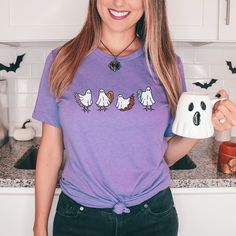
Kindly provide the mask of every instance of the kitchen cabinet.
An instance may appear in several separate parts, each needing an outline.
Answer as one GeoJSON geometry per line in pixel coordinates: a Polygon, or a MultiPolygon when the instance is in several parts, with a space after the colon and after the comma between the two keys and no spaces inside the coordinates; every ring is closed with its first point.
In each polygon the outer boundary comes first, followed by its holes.
{"type": "Polygon", "coordinates": [[[224,40],[229,40],[236,41],[236,0],[221,0],[220,3],[220,9],[219,28],[219,39],[224,40]]]}
{"type": "Polygon", "coordinates": [[[173,188],[172,191],[174,198],[175,204],[179,217],[179,236],[221,236],[225,235],[230,236],[236,236],[235,220],[236,204],[235,205],[236,193],[236,187],[227,188],[223,187],[218,188],[173,188]]]}
{"type": "MultiPolygon", "coordinates": [[[[176,208],[179,216],[179,236],[200,236],[198,235],[220,236],[224,235],[231,236],[236,236],[235,220],[236,204],[235,205],[236,193],[236,188],[233,187],[229,188],[223,187],[221,188],[171,188],[172,191],[176,208]]],[[[5,236],[10,236],[14,235],[21,236],[31,236],[34,219],[34,188],[6,188],[2,187],[0,190],[0,235],[5,236]]],[[[56,189],[49,219],[49,236],[52,236],[52,225],[60,189],[56,189]]]]}
{"type": "MultiPolygon", "coordinates": [[[[15,235],[20,236],[33,236],[34,213],[35,203],[34,188],[19,188],[21,187],[8,188],[2,187],[0,190],[0,236],[11,236],[15,235]]],[[[56,189],[53,202],[49,219],[48,227],[49,235],[47,236],[52,236],[52,228],[54,215],[60,191],[60,189],[56,189]]]]}
{"type": "MultiPolygon", "coordinates": [[[[35,0],[0,0],[0,42],[21,42],[54,41],[66,41],[76,36],[81,29],[85,20],[87,13],[88,0],[79,1],[75,0],[65,1],[67,0],[43,0],[39,1],[35,0]]],[[[172,39],[175,41],[201,41],[206,42],[229,41],[236,41],[236,33],[235,29],[236,23],[236,0],[166,0],[167,4],[167,13],[172,39]],[[226,25],[226,15],[229,17],[226,25]]]]}
{"type": "Polygon", "coordinates": [[[217,39],[218,25],[217,27],[218,19],[218,1],[216,0],[167,0],[167,10],[168,20],[170,28],[171,34],[173,40],[192,40],[197,41],[206,40],[213,41],[217,39]]]}
{"type": "Polygon", "coordinates": [[[0,36],[0,42],[12,42],[45,41],[61,41],[70,39],[77,35],[84,23],[87,12],[88,0],[79,1],[77,0],[49,0],[51,1],[43,0],[20,0],[22,1],[14,0],[0,0],[0,29],[1,27],[0,36]]]}
{"type": "Polygon", "coordinates": [[[234,14],[236,11],[236,0],[171,0],[166,0],[167,6],[167,10],[168,20],[170,28],[172,39],[175,41],[204,41],[208,42],[227,41],[236,41],[236,15],[234,14]]]}

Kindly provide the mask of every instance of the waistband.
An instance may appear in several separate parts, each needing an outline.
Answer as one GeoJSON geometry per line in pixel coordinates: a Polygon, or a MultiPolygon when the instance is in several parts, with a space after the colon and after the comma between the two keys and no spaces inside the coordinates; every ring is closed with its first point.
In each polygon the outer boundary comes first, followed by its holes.
{"type": "Polygon", "coordinates": [[[152,202],[157,201],[162,201],[162,199],[166,198],[168,195],[172,197],[171,191],[169,187],[167,187],[167,188],[157,193],[157,194],[143,202],[137,205],[126,207],[125,204],[121,202],[117,202],[112,208],[98,208],[88,207],[80,204],[76,202],[68,196],[62,191],[60,195],[60,197],[61,199],[69,202],[79,209],[81,210],[96,211],[101,211],[110,213],[114,212],[117,214],[127,213],[139,211],[142,208],[148,208],[149,204],[150,206],[152,202]]]}

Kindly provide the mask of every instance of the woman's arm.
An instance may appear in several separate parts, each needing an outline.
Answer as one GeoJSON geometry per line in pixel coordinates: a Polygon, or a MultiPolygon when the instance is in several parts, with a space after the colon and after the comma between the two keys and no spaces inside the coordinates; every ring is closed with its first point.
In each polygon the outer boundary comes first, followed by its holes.
{"type": "Polygon", "coordinates": [[[168,165],[169,166],[173,165],[176,162],[189,152],[200,140],[200,139],[185,138],[185,137],[178,136],[176,135],[171,138],[167,138],[168,144],[168,146],[164,157],[168,165]]]}
{"type": "Polygon", "coordinates": [[[63,159],[63,145],[62,130],[53,126],[43,123],[42,134],[42,138],[38,153],[37,159],[35,181],[35,218],[33,230],[35,236],[46,236],[47,234],[48,219],[54,194],[58,177],[58,173],[63,159]]]}

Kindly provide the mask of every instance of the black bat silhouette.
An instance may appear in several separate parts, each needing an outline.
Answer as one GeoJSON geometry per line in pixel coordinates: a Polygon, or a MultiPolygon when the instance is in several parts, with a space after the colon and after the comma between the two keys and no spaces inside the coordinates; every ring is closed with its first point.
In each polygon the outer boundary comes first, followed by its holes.
{"type": "Polygon", "coordinates": [[[232,73],[232,74],[236,73],[236,67],[232,67],[232,62],[230,61],[226,61],[226,63],[229,68],[229,69],[232,73]]]}
{"type": "Polygon", "coordinates": [[[11,71],[16,72],[16,71],[19,67],[21,62],[22,62],[23,58],[25,55],[24,53],[23,55],[17,56],[16,62],[14,63],[10,63],[10,66],[6,66],[0,63],[0,71],[3,70],[5,70],[7,72],[11,71]]]}
{"type": "Polygon", "coordinates": [[[203,83],[203,84],[199,82],[192,83],[195,85],[201,88],[207,89],[213,85],[215,82],[216,84],[217,79],[210,79],[212,80],[208,83],[203,83]]]}

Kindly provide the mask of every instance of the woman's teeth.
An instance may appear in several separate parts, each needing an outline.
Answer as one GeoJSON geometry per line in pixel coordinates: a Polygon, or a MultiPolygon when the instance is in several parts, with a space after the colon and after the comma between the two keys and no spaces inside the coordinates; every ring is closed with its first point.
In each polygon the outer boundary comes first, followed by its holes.
{"type": "Polygon", "coordinates": [[[128,15],[129,12],[128,11],[120,12],[115,11],[110,9],[111,10],[109,10],[111,14],[117,17],[123,17],[127,15],[128,15]]]}

